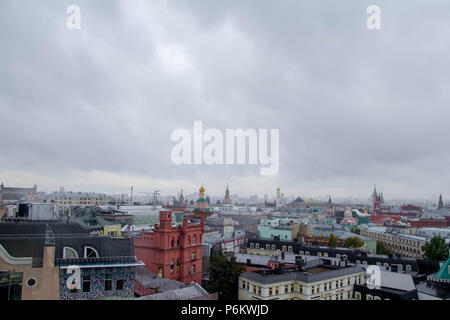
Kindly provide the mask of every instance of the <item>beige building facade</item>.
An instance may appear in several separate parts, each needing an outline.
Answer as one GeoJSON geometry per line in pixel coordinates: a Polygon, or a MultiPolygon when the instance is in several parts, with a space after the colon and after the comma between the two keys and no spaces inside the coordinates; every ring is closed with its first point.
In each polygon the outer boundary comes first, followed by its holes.
{"type": "Polygon", "coordinates": [[[305,276],[305,273],[297,273],[277,275],[262,275],[251,272],[242,274],[239,279],[239,300],[350,300],[354,299],[353,290],[355,284],[363,284],[365,280],[365,271],[359,267],[351,267],[344,271],[339,269],[338,272],[330,271],[328,277],[319,276],[316,280],[312,277],[305,276]]]}
{"type": "Polygon", "coordinates": [[[0,244],[0,272],[4,275],[9,274],[9,278],[2,278],[2,286],[9,286],[8,281],[17,288],[21,288],[21,291],[16,294],[15,298],[22,300],[59,300],[60,295],[59,288],[59,267],[54,265],[55,257],[55,246],[45,246],[44,249],[42,261],[33,261],[33,258],[23,257],[19,258],[11,256],[4,247],[0,244]]]}

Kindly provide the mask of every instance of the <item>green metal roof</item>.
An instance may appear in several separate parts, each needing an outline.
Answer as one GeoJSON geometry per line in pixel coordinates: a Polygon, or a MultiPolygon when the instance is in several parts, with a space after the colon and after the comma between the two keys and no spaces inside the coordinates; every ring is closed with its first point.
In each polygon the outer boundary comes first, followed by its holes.
{"type": "Polygon", "coordinates": [[[449,271],[450,261],[450,256],[445,263],[443,265],[439,271],[437,272],[436,277],[444,279],[450,279],[449,271]]]}

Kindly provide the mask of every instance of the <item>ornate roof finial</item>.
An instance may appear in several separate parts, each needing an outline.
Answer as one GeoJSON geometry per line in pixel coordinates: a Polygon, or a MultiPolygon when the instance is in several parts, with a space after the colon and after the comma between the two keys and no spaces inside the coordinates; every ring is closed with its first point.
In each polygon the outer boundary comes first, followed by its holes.
{"type": "Polygon", "coordinates": [[[55,240],[53,232],[49,224],[46,224],[45,244],[45,246],[55,246],[55,240]]]}

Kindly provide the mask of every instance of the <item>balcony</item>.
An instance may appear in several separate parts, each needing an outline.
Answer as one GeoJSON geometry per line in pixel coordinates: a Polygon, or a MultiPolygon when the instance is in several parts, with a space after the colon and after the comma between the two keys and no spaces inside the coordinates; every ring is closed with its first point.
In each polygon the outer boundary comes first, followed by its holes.
{"type": "Polygon", "coordinates": [[[136,263],[137,261],[135,256],[124,256],[122,257],[100,257],[78,258],[57,258],[55,264],[60,266],[64,265],[68,266],[69,265],[94,265],[92,264],[99,265],[119,264],[128,263],[136,263]]]}

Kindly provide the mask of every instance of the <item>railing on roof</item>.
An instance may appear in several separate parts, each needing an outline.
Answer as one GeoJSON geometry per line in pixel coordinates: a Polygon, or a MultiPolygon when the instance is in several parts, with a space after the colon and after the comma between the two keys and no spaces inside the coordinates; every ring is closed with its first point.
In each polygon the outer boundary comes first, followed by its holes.
{"type": "Polygon", "coordinates": [[[39,268],[43,267],[43,258],[32,258],[32,268],[39,268]]]}
{"type": "Polygon", "coordinates": [[[440,283],[450,285],[450,279],[439,278],[434,275],[428,275],[427,277],[427,281],[428,280],[435,283],[440,283]]]}
{"type": "Polygon", "coordinates": [[[56,265],[80,265],[101,264],[105,264],[128,263],[133,263],[137,261],[136,256],[123,256],[119,257],[99,257],[77,258],[56,258],[56,265]]]}

